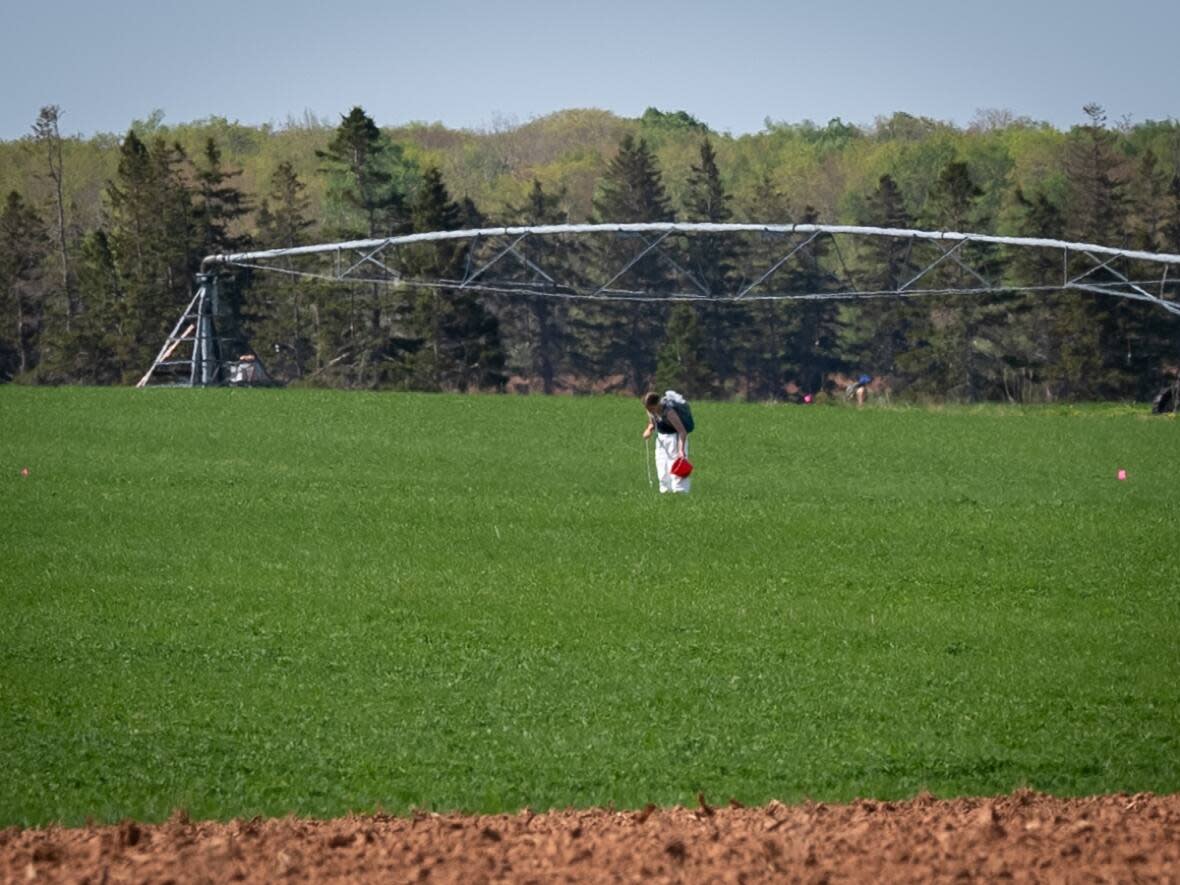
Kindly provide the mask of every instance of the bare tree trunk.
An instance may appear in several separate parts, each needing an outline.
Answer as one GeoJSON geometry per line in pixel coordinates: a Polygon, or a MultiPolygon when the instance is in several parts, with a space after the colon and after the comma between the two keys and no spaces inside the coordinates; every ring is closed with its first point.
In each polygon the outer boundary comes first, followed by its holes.
{"type": "Polygon", "coordinates": [[[78,306],[71,279],[64,199],[64,168],[62,144],[59,128],[60,108],[54,104],[41,108],[39,116],[33,128],[36,139],[45,146],[48,175],[53,184],[57,222],[57,237],[61,268],[61,285],[66,298],[66,330],[69,331],[73,317],[78,313],[78,306]]]}
{"type": "Polygon", "coordinates": [[[324,368],[320,315],[318,303],[313,301],[311,305],[312,320],[314,333],[315,347],[315,366],[317,372],[324,368]]]}
{"type": "Polygon", "coordinates": [[[16,334],[19,360],[18,365],[18,375],[22,374],[27,371],[29,362],[25,338],[25,321],[23,299],[19,291],[14,291],[16,311],[16,334]]]}

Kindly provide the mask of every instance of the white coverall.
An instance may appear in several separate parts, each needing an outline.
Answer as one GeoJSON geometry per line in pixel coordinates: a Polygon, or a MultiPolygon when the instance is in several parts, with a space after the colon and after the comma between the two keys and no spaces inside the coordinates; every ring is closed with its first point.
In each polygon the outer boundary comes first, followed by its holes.
{"type": "MultiPolygon", "coordinates": [[[[671,466],[679,456],[678,434],[674,432],[670,433],[657,433],[655,435],[655,459],[661,494],[669,492],[680,493],[689,493],[691,485],[691,477],[678,477],[671,473],[671,466]]],[[[685,458],[688,454],[688,444],[686,438],[685,445],[685,458]]]]}

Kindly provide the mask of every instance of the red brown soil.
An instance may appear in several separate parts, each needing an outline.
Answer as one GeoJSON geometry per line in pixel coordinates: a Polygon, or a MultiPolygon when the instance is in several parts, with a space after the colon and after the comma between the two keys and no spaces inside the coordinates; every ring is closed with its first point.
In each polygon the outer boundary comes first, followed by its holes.
{"type": "Polygon", "coordinates": [[[621,812],[598,810],[488,816],[417,814],[408,818],[377,815],[328,820],[286,819],[193,823],[180,813],[166,823],[0,831],[0,879],[7,882],[321,881],[552,882],[642,881],[647,882],[862,881],[867,880],[1180,881],[1180,796],[1122,795],[1066,800],[1023,791],[994,799],[937,800],[926,795],[907,802],[858,801],[852,804],[712,808],[702,800],[699,807],[621,812]]]}

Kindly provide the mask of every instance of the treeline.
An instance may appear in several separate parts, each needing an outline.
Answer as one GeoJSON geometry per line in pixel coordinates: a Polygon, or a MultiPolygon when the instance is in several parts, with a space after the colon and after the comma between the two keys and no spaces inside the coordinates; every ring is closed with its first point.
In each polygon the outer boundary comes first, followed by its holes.
{"type": "MultiPolygon", "coordinates": [[[[124,137],[65,138],[58,107],[43,108],[29,137],[0,147],[0,380],[28,383],[130,383],[146,370],[192,293],[201,257],[215,253],[478,226],[596,221],[823,222],[1050,237],[1180,254],[1180,122],[1108,125],[1103,109],[1087,105],[1083,122],[1066,132],[1000,112],[982,113],[967,129],[898,113],[865,130],[843,123],[768,124],[760,134],[736,137],[714,132],[686,113],[649,110],[636,121],[596,111],[573,111],[480,133],[420,125],[383,130],[359,107],[333,124],[311,119],[274,127],[245,127],[220,120],[167,128],[159,116],[135,123],[124,137]]],[[[443,290],[309,283],[262,273],[238,276],[225,289],[233,323],[278,379],[292,383],[433,390],[510,389],[553,391],[677,386],[698,396],[765,398],[820,391],[842,373],[880,375],[899,394],[961,400],[1146,397],[1176,368],[1180,323],[1159,308],[1110,297],[1067,292],[897,299],[730,304],[588,303],[443,290]]],[[[677,266],[713,291],[731,290],[783,255],[782,243],[700,236],[675,246],[677,266]]],[[[841,258],[866,289],[895,289],[929,263],[903,242],[882,239],[841,258]]],[[[1060,257],[977,249],[970,265],[1014,287],[1052,285],[1061,279],[1060,257]]],[[[406,251],[398,271],[418,280],[461,277],[462,250],[439,246],[406,251]]],[[[823,269],[833,260],[819,240],[776,281],[778,290],[825,292],[834,284],[823,269]]],[[[628,270],[633,284],[657,293],[675,287],[675,273],[653,254],[628,270]]],[[[633,246],[613,241],[549,256],[555,262],[619,261],[633,246]]],[[[949,260],[929,277],[933,284],[956,288],[969,284],[968,269],[949,260]]]]}

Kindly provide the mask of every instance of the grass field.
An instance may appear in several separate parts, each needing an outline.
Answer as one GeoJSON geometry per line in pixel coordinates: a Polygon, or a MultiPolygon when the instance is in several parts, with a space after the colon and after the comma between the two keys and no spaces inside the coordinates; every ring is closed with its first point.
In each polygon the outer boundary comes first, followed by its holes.
{"type": "Polygon", "coordinates": [[[0,388],[0,825],[163,818],[179,806],[196,818],[422,808],[482,811],[657,802],[798,800],[998,793],[1024,785],[1059,794],[1180,789],[1180,544],[1177,540],[1179,423],[1128,407],[1034,409],[865,409],[696,403],[694,494],[661,498],[647,486],[638,402],[612,398],[469,397],[300,391],[50,390],[0,388]]]}

